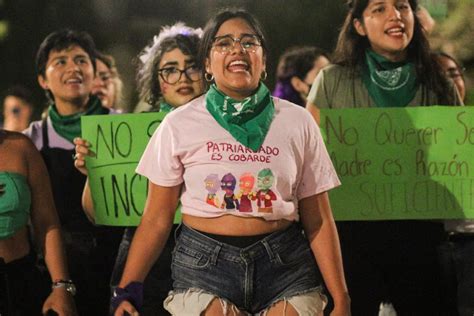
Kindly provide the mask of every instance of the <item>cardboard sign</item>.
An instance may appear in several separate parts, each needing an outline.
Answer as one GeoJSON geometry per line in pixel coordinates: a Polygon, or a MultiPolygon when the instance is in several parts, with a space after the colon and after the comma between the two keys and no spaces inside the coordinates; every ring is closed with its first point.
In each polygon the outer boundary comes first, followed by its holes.
{"type": "MultiPolygon", "coordinates": [[[[336,220],[444,219],[474,218],[474,107],[417,107],[413,108],[395,108],[341,109],[321,110],[321,128],[331,159],[343,184],[330,192],[331,202],[336,220]]],[[[151,136],[164,117],[163,112],[100,116],[86,116],[82,118],[82,136],[90,142],[94,157],[86,158],[97,224],[120,226],[137,226],[141,218],[147,194],[148,180],[134,172],[136,166],[151,136]]],[[[175,222],[179,222],[181,215],[178,211],[175,222]]]]}
{"type": "MultiPolygon", "coordinates": [[[[157,112],[153,113],[147,113],[112,115],[86,116],[81,117],[82,131],[82,137],[92,143],[90,148],[95,156],[86,158],[86,164],[88,168],[89,181],[95,210],[96,223],[104,225],[119,226],[137,226],[143,213],[148,187],[148,179],[135,173],[135,169],[150,138],[163,119],[166,114],[157,112]]],[[[181,214],[177,212],[176,222],[180,221],[181,214]]]]}
{"type": "Polygon", "coordinates": [[[331,159],[342,182],[341,186],[330,192],[331,203],[336,219],[341,220],[434,219],[451,219],[474,218],[474,108],[470,107],[435,107],[398,108],[338,109],[321,110],[321,128],[331,159]]]}

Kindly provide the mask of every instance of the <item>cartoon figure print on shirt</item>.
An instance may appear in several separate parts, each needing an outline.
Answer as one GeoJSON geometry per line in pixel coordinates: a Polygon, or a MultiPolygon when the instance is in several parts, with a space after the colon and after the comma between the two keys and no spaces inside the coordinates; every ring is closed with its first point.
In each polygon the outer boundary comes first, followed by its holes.
{"type": "Polygon", "coordinates": [[[253,200],[255,194],[252,190],[254,186],[255,181],[255,177],[250,173],[245,173],[240,176],[239,183],[240,191],[237,197],[240,201],[240,205],[239,210],[241,212],[252,212],[252,205],[251,200],[253,200]]]}
{"type": "Polygon", "coordinates": [[[229,211],[233,211],[237,210],[241,213],[273,213],[273,204],[277,199],[277,195],[271,188],[275,182],[275,177],[273,173],[268,167],[258,172],[257,177],[250,172],[242,173],[239,178],[239,186],[238,193],[235,193],[237,182],[236,177],[231,173],[227,173],[219,180],[219,174],[209,174],[204,180],[206,192],[206,203],[215,207],[229,211]],[[218,193],[219,189],[223,191],[223,196],[218,193]],[[257,178],[257,189],[254,188],[256,179],[257,178]],[[221,199],[222,203],[218,204],[221,199]]]}
{"type": "Polygon", "coordinates": [[[221,205],[221,209],[223,209],[230,210],[239,209],[239,202],[236,197],[234,193],[234,192],[236,185],[236,178],[230,173],[226,173],[223,177],[221,181],[221,188],[225,193],[222,204],[221,205]]]}
{"type": "Polygon", "coordinates": [[[206,200],[207,203],[216,207],[219,207],[219,201],[216,194],[219,189],[220,182],[219,178],[217,174],[210,174],[204,179],[206,189],[208,192],[206,200]]]}
{"type": "Polygon", "coordinates": [[[257,199],[257,206],[259,212],[269,213],[273,213],[272,205],[272,201],[276,201],[276,196],[274,192],[270,189],[273,184],[274,180],[274,175],[270,169],[266,168],[261,170],[258,174],[257,186],[259,190],[257,191],[255,199],[257,199]]]}

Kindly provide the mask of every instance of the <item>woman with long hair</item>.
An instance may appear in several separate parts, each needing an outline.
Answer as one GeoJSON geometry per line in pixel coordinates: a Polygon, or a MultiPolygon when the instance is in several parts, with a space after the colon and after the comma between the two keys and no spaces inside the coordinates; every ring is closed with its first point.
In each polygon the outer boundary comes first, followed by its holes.
{"type": "MultiPolygon", "coordinates": [[[[416,14],[417,0],[348,0],[349,10],[339,36],[332,65],[322,70],[315,80],[308,98],[307,108],[319,123],[319,108],[406,107],[410,106],[453,105],[460,103],[453,87],[446,79],[438,64],[431,57],[429,44],[416,14]]],[[[375,315],[381,301],[392,301],[400,315],[437,314],[436,305],[439,300],[437,280],[436,247],[442,234],[441,224],[425,221],[406,220],[402,221],[352,221],[338,222],[339,231],[354,315],[375,315]]]]}
{"type": "Polygon", "coordinates": [[[316,259],[335,305],[332,315],[350,315],[348,295],[345,284],[337,234],[329,203],[327,191],[339,184],[317,126],[308,113],[297,105],[273,97],[260,79],[265,77],[267,46],[261,27],[253,16],[242,10],[224,10],[207,22],[200,48],[199,60],[205,71],[206,80],[212,83],[207,93],[167,116],[150,140],[136,171],[149,178],[149,193],[143,217],[133,240],[123,276],[115,299],[118,307],[115,315],[133,314],[140,307],[141,283],[164,246],[170,232],[178,199],[182,202],[183,225],[179,229],[172,261],[173,290],[165,301],[165,308],[173,315],[322,315],[326,302],[316,264],[316,259]],[[298,125],[288,129],[296,120],[298,125]]]}

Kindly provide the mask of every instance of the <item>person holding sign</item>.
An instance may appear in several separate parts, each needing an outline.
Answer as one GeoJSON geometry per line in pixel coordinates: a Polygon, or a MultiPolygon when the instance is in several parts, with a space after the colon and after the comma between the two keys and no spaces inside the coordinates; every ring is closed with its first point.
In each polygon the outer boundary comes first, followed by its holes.
{"type": "MultiPolygon", "coordinates": [[[[176,23],[175,25],[163,27],[159,35],[155,36],[151,44],[144,49],[139,56],[139,65],[137,77],[140,97],[145,100],[156,110],[167,113],[185,104],[205,92],[205,87],[201,69],[197,66],[196,57],[202,31],[201,29],[194,29],[181,23],[176,23]]],[[[144,283],[144,298],[141,315],[164,315],[169,314],[163,308],[163,302],[172,286],[171,273],[171,252],[174,246],[174,239],[172,235],[168,240],[159,260],[154,265],[144,283]]],[[[116,287],[122,275],[131,242],[135,232],[135,227],[128,227],[125,231],[120,246],[111,280],[112,290],[116,287]]],[[[75,164],[80,171],[87,175],[85,157],[90,154],[86,140],[79,138],[75,140],[77,158],[75,164]]],[[[83,192],[83,207],[92,221],[95,217],[95,212],[88,181],[83,192]]]]}
{"type": "Polygon", "coordinates": [[[0,129],[0,187],[0,275],[1,279],[0,288],[0,315],[41,315],[52,309],[60,316],[71,316],[76,315],[73,297],[73,288],[68,285],[70,281],[62,241],[59,221],[54,204],[47,170],[39,152],[27,137],[19,133],[0,129]],[[41,273],[36,265],[36,255],[30,242],[30,236],[28,226],[30,220],[33,227],[34,238],[43,253],[53,284],[50,295],[41,273]]]}
{"type": "MultiPolygon", "coordinates": [[[[445,78],[440,68],[430,55],[429,45],[416,14],[417,0],[348,0],[349,11],[340,33],[332,65],[323,69],[315,79],[308,98],[307,108],[319,124],[319,108],[398,107],[460,104],[453,87],[445,78]]],[[[422,221],[348,221],[338,223],[341,239],[341,245],[348,276],[348,286],[352,296],[352,306],[354,315],[376,315],[380,302],[388,300],[394,303],[396,310],[402,315],[437,314],[437,304],[439,300],[439,288],[436,277],[439,273],[436,261],[436,247],[442,233],[441,223],[422,221]]]]}
{"type": "Polygon", "coordinates": [[[44,89],[50,103],[46,117],[39,121],[32,122],[30,126],[24,133],[30,137],[45,161],[50,177],[55,202],[62,227],[71,277],[77,286],[76,303],[80,315],[103,316],[108,312],[109,289],[108,284],[121,234],[117,228],[93,226],[87,219],[81,205],[81,195],[86,178],[74,166],[74,148],[73,139],[81,134],[81,117],[85,115],[100,115],[109,113],[109,109],[103,107],[99,99],[91,93],[95,72],[96,47],[89,34],[68,29],[62,29],[49,34],[40,45],[36,58],[36,65],[39,85],[44,89]]]}
{"type": "MultiPolygon", "coordinates": [[[[294,315],[322,315],[327,300],[322,291],[316,260],[336,305],[331,315],[350,315],[350,300],[345,284],[337,233],[328,199],[327,191],[339,184],[318,128],[308,113],[299,106],[272,96],[260,78],[265,78],[267,44],[258,21],[243,9],[220,11],[207,23],[200,48],[199,59],[206,71],[205,78],[212,83],[208,92],[167,116],[150,140],[136,171],[149,178],[149,192],[143,217],[133,240],[123,276],[115,294],[116,315],[135,314],[140,309],[142,282],[166,243],[179,199],[182,204],[183,223],[178,232],[172,263],[173,289],[165,301],[165,308],[173,315],[244,315],[260,313],[294,315]],[[245,201],[232,209],[209,203],[209,177],[220,179],[222,188],[215,192],[221,202],[231,188],[237,192],[237,178],[246,191],[245,201]],[[262,188],[273,193],[261,194],[262,199],[272,207],[259,212],[255,192],[262,188]]],[[[235,194],[236,199],[245,195],[235,194]]]]}

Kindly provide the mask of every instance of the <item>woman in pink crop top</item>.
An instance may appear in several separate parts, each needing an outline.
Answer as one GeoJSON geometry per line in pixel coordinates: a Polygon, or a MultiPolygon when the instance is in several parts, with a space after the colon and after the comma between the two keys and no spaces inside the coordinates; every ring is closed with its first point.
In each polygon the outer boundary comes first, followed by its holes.
{"type": "Polygon", "coordinates": [[[170,232],[178,199],[182,202],[183,224],[178,231],[172,264],[173,288],[163,305],[173,315],[322,315],[327,301],[317,269],[318,264],[327,289],[334,302],[333,315],[350,315],[350,300],[345,283],[337,233],[329,203],[327,190],[339,185],[317,126],[307,112],[294,104],[272,97],[262,81],[266,78],[266,42],[259,22],[244,9],[223,10],[212,18],[205,28],[198,58],[206,72],[204,77],[211,85],[207,94],[168,115],[151,140],[136,171],[150,179],[149,192],[143,217],[132,242],[124,273],[114,298],[117,308],[114,315],[135,314],[140,308],[142,298],[141,284],[153,263],[159,255],[170,232]],[[279,151],[264,161],[258,160],[267,148],[279,140],[279,151]],[[210,175],[222,181],[220,188],[214,183],[208,184],[210,175]],[[242,154],[236,156],[235,152],[241,145],[246,146],[242,154]],[[209,193],[215,197],[220,203],[209,203],[209,193]],[[302,120],[303,124],[289,120],[286,115],[302,120]],[[286,139],[276,139],[283,130],[286,139]],[[279,207],[291,209],[286,214],[279,207]],[[292,127],[286,130],[281,124],[292,127]]]}

